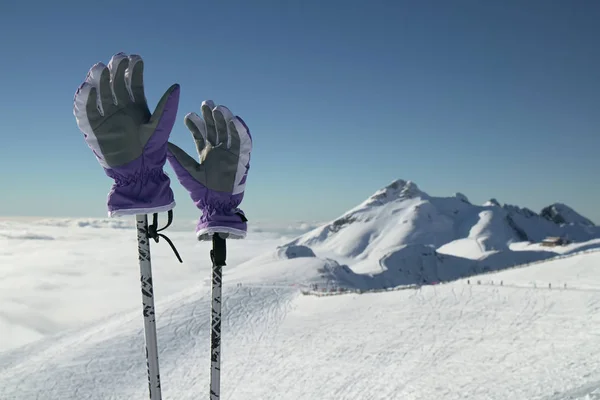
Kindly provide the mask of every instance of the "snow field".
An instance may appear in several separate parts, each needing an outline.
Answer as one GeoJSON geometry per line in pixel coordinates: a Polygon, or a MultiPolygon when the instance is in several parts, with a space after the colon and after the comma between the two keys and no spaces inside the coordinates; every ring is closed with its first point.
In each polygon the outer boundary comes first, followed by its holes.
{"type": "MultiPolygon", "coordinates": [[[[490,201],[483,206],[472,205],[464,195],[445,198],[430,197],[411,182],[397,180],[339,218],[313,230],[311,225],[281,227],[277,232],[254,227],[245,241],[228,241],[228,264],[224,269],[221,399],[267,399],[464,399],[583,400],[600,399],[600,272],[600,231],[573,210],[559,203],[550,207],[552,218],[574,222],[561,226],[529,210],[490,201]],[[563,247],[547,248],[533,242],[561,233],[580,241],[563,247]],[[306,296],[313,287],[345,290],[344,295],[306,296]]],[[[132,221],[114,220],[0,221],[0,400],[128,399],[147,398],[147,382],[136,245],[132,221]]],[[[179,265],[167,244],[151,242],[163,399],[194,399],[208,395],[210,300],[210,243],[196,243],[191,220],[167,231],[185,261],[179,265]]]]}
{"type": "MultiPolygon", "coordinates": [[[[600,330],[600,292],[523,289],[509,287],[468,285],[463,281],[396,292],[326,297],[302,296],[296,288],[284,288],[281,281],[269,288],[269,280],[237,286],[236,269],[232,269],[224,290],[222,399],[307,399],[426,399],[561,399],[586,387],[585,395],[592,393],[600,379],[600,350],[595,332],[600,330]]],[[[23,347],[0,357],[0,383],[3,399],[33,399],[43,394],[45,399],[85,398],[90,399],[144,398],[146,386],[142,323],[138,312],[133,311],[75,332],[70,332],[23,347]]],[[[199,285],[156,302],[163,394],[165,398],[194,399],[208,391],[209,287],[199,285]]],[[[600,285],[600,274],[596,273],[600,255],[592,253],[485,276],[521,285],[543,270],[548,279],[600,285]]],[[[298,263],[309,259],[287,260],[300,270],[298,263]]]]}

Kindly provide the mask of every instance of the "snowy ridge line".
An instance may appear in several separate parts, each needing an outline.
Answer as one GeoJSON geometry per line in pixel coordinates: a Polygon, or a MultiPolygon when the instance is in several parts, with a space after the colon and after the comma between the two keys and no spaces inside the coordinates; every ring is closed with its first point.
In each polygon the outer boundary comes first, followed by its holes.
{"type": "Polygon", "coordinates": [[[560,291],[592,292],[596,293],[600,293],[600,288],[592,288],[594,287],[587,288],[575,286],[568,286],[566,282],[558,285],[550,282],[546,285],[538,284],[538,282],[531,282],[528,284],[517,284],[507,283],[502,280],[498,282],[490,281],[485,282],[478,280],[474,283],[467,280],[466,285],[473,286],[484,286],[503,287],[521,289],[549,290],[560,291]]]}
{"type": "Polygon", "coordinates": [[[259,288],[285,288],[289,289],[290,288],[307,287],[311,286],[307,283],[299,283],[295,282],[291,283],[287,282],[279,283],[276,282],[272,283],[251,283],[253,282],[247,283],[239,282],[235,285],[238,287],[259,288]]]}
{"type": "MultiPolygon", "coordinates": [[[[303,295],[328,296],[355,293],[359,294],[381,292],[396,291],[420,288],[423,285],[418,285],[414,284],[410,285],[404,285],[388,288],[366,289],[368,290],[360,289],[355,289],[340,287],[322,287],[322,289],[307,289],[314,284],[304,283],[280,283],[282,284],[275,283],[271,284],[255,283],[237,283],[237,287],[258,288],[272,288],[295,289],[299,289],[303,295]]],[[[437,284],[435,282],[429,285],[437,284]]]]}
{"type": "MultiPolygon", "coordinates": [[[[318,290],[303,290],[300,292],[304,295],[311,295],[319,297],[340,295],[347,294],[362,294],[371,293],[386,292],[406,290],[413,289],[419,289],[423,286],[414,284],[412,285],[404,285],[391,288],[368,289],[366,290],[358,289],[338,288],[334,288],[318,290]]],[[[429,284],[434,285],[435,283],[429,284]]]]}
{"type": "Polygon", "coordinates": [[[594,248],[571,253],[558,255],[554,257],[533,261],[527,263],[519,264],[509,267],[497,270],[486,271],[472,275],[473,277],[477,276],[493,274],[510,270],[517,269],[529,266],[557,260],[569,258],[585,254],[600,252],[600,248],[594,248]]]}
{"type": "MultiPolygon", "coordinates": [[[[429,286],[454,282],[460,279],[464,279],[467,277],[463,277],[447,282],[433,282],[422,285],[415,284],[409,285],[405,285],[389,288],[365,289],[352,289],[340,287],[327,289],[327,288],[320,289],[303,290],[300,292],[304,295],[311,295],[321,297],[356,293],[355,294],[373,293],[414,289],[419,289],[423,286],[429,286]]],[[[499,270],[495,270],[478,273],[470,276],[471,277],[475,277],[485,275],[494,274],[519,268],[523,268],[529,266],[546,262],[569,258],[585,254],[600,252],[600,249],[590,249],[568,254],[560,255],[550,258],[517,265],[499,270]]],[[[582,289],[578,291],[587,291],[600,292],[600,289],[582,289]]],[[[527,289],[527,286],[522,287],[527,289]]]]}

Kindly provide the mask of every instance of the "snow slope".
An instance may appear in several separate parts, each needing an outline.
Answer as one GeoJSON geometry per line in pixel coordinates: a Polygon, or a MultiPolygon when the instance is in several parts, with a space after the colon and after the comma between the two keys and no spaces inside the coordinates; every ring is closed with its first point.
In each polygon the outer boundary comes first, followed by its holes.
{"type": "MultiPolygon", "coordinates": [[[[141,301],[139,290],[139,268],[137,258],[137,241],[133,218],[119,219],[76,219],[0,220],[0,351],[22,345],[65,330],[79,327],[119,312],[138,309],[141,301]]],[[[164,231],[174,242],[183,259],[183,265],[178,262],[166,242],[152,243],[153,273],[157,283],[155,289],[158,297],[174,294],[210,277],[209,243],[196,243],[193,231],[195,224],[186,220],[178,226],[176,220],[174,229],[164,231]]],[[[291,238],[280,234],[289,230],[284,227],[275,232],[251,232],[246,240],[229,242],[228,265],[236,265],[269,250],[291,238]]]]}
{"type": "MultiPolygon", "coordinates": [[[[414,184],[399,179],[335,221],[302,234],[310,228],[254,229],[245,241],[228,241],[229,258],[224,273],[222,399],[491,399],[600,400],[600,349],[596,334],[600,327],[600,245],[599,230],[569,208],[554,205],[543,215],[492,200],[478,207],[460,193],[448,198],[430,197],[414,184]],[[564,247],[546,248],[535,242],[549,236],[565,235],[577,241],[564,247]],[[321,294],[333,288],[351,289],[343,294],[324,297],[302,295],[316,289],[321,294]],[[519,263],[538,262],[521,268],[519,263]]],[[[125,220],[55,220],[0,222],[0,399],[128,399],[148,397],[134,225],[125,220]]],[[[163,399],[194,399],[208,395],[210,282],[209,243],[196,243],[192,221],[187,221],[168,231],[185,261],[179,265],[166,243],[152,244],[163,399]]]]}
{"type": "MultiPolygon", "coordinates": [[[[320,277],[314,273],[322,265],[318,258],[301,250],[291,257],[280,249],[227,269],[224,293],[222,399],[476,399],[555,400],[600,398],[600,349],[596,333],[600,328],[600,253],[589,253],[480,277],[482,284],[460,280],[448,284],[424,286],[419,289],[373,294],[350,294],[328,297],[302,296],[297,287],[320,277]]],[[[142,321],[137,308],[0,354],[0,399],[120,399],[147,398],[147,383],[143,345],[142,321]]],[[[157,316],[163,397],[167,399],[196,399],[208,393],[209,286],[201,282],[176,294],[157,297],[157,316]]]]}

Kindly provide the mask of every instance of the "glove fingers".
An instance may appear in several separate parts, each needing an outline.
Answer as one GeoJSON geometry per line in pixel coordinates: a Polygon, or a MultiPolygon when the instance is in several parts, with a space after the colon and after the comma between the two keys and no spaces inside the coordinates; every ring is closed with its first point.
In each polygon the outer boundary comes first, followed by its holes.
{"type": "Polygon", "coordinates": [[[86,81],[85,80],[77,90],[74,97],[74,101],[73,112],[79,127],[85,134],[89,134],[91,131],[91,125],[99,124],[102,117],[99,107],[98,100],[98,94],[96,89],[93,85],[86,81]]]}
{"type": "Polygon", "coordinates": [[[238,194],[244,192],[247,177],[250,165],[250,157],[253,145],[249,129],[243,120],[239,116],[235,116],[230,123],[230,129],[232,141],[231,151],[235,151],[233,149],[235,142],[239,140],[238,161],[237,170],[233,190],[233,194],[238,194]]]}
{"type": "Polygon", "coordinates": [[[220,105],[215,107],[213,111],[213,115],[215,122],[218,140],[217,144],[222,143],[223,146],[228,149],[230,148],[230,136],[228,133],[228,122],[234,117],[231,111],[225,106],[220,105]]]}
{"type": "Polygon", "coordinates": [[[113,100],[113,95],[110,82],[110,72],[104,63],[101,62],[96,64],[90,69],[85,81],[92,85],[97,90],[99,102],[98,102],[100,113],[104,116],[110,115],[114,110],[111,109],[115,107],[113,100]]]}
{"type": "Polygon", "coordinates": [[[183,150],[171,142],[168,142],[168,148],[167,157],[169,162],[176,174],[180,182],[184,187],[189,188],[194,186],[192,179],[204,185],[206,184],[206,175],[204,165],[200,164],[183,150]]]}
{"type": "Polygon", "coordinates": [[[191,133],[193,137],[196,144],[196,149],[199,156],[200,156],[206,145],[207,137],[207,131],[205,123],[196,113],[188,113],[184,118],[184,122],[186,126],[191,133]]]}
{"type": "MultiPolygon", "coordinates": [[[[253,147],[253,143],[251,135],[249,129],[244,121],[239,116],[235,116],[230,123],[235,127],[235,131],[239,139],[239,147],[240,163],[243,157],[244,160],[249,160],[253,147]]],[[[232,135],[233,138],[233,132],[232,135]]]]}
{"type": "Polygon", "coordinates": [[[92,126],[98,125],[103,118],[98,108],[98,100],[97,90],[89,82],[84,82],[78,89],[75,95],[73,111],[78,127],[85,137],[85,141],[95,154],[100,164],[104,167],[109,167],[102,154],[98,140],[93,131],[92,126]]]}
{"type": "Polygon", "coordinates": [[[108,68],[110,72],[112,92],[114,93],[115,101],[118,107],[123,107],[132,102],[126,85],[125,74],[129,64],[129,59],[122,53],[118,53],[112,57],[108,65],[108,68]]]}
{"type": "Polygon", "coordinates": [[[239,156],[240,152],[241,141],[239,132],[238,132],[236,124],[234,122],[235,118],[228,120],[228,128],[230,141],[229,142],[229,151],[239,156]]]}
{"type": "Polygon", "coordinates": [[[142,59],[139,55],[131,55],[127,58],[129,59],[129,64],[125,72],[125,78],[126,86],[128,89],[130,97],[135,103],[141,106],[145,105],[147,109],[147,101],[145,96],[143,75],[144,67],[144,63],[142,59]]]}
{"type": "Polygon", "coordinates": [[[216,129],[215,121],[213,115],[213,110],[216,106],[212,100],[207,100],[202,102],[201,109],[202,115],[204,119],[206,125],[207,131],[207,140],[212,146],[216,146],[218,143],[218,135],[216,129]]]}

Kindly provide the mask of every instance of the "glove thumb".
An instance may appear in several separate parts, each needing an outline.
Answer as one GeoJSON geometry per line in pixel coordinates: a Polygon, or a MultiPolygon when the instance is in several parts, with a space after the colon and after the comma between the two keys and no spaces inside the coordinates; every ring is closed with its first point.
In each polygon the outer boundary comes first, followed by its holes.
{"type": "Polygon", "coordinates": [[[181,184],[187,188],[192,187],[198,183],[206,184],[206,179],[205,168],[203,164],[199,164],[196,160],[176,145],[168,141],[168,147],[167,158],[177,177],[181,184]]]}
{"type": "Polygon", "coordinates": [[[149,122],[142,127],[141,136],[141,142],[143,146],[148,145],[147,149],[151,151],[154,148],[159,148],[167,142],[172,129],[176,120],[180,94],[180,88],[179,84],[174,84],[165,92],[159,101],[155,110],[151,116],[149,122]]]}

